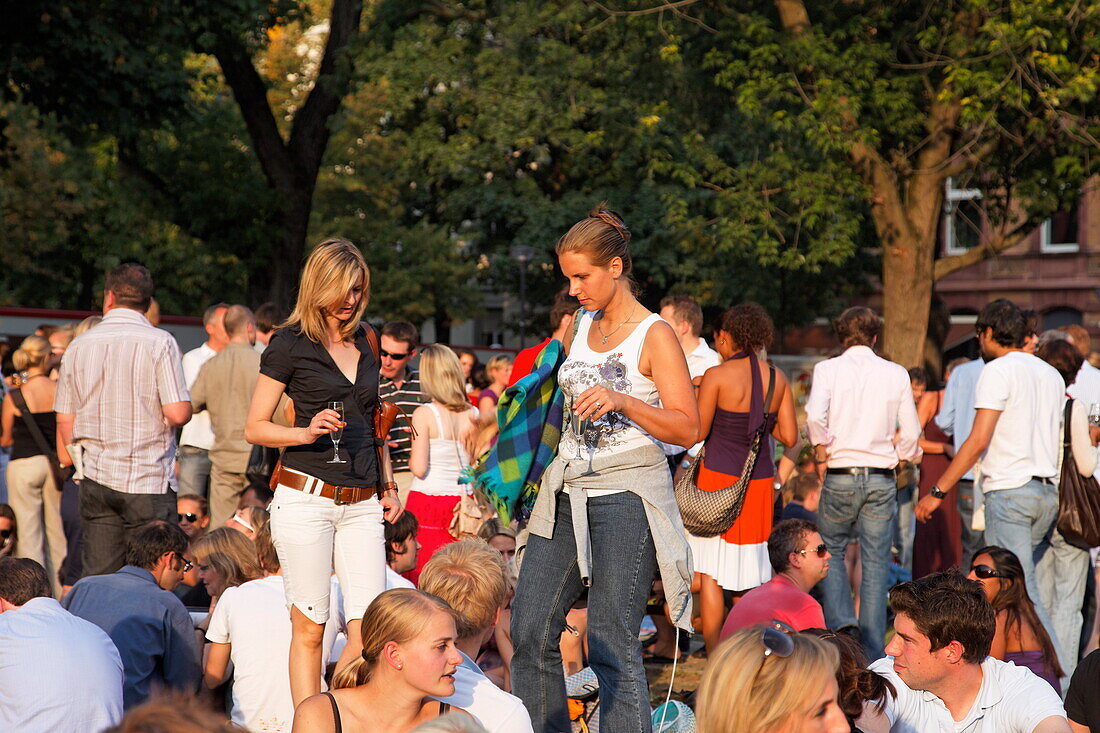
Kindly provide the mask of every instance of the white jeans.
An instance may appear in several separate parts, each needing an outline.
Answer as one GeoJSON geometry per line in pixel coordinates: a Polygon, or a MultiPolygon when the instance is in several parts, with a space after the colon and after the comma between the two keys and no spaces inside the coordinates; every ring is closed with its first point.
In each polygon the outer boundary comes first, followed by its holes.
{"type": "Polygon", "coordinates": [[[287,604],[295,606],[315,623],[322,624],[329,618],[330,577],[334,568],[343,594],[345,615],[348,620],[361,619],[369,603],[385,589],[385,556],[383,510],[377,499],[373,498],[353,504],[336,505],[335,501],[279,484],[270,506],[272,539],[282,568],[287,604]]]}

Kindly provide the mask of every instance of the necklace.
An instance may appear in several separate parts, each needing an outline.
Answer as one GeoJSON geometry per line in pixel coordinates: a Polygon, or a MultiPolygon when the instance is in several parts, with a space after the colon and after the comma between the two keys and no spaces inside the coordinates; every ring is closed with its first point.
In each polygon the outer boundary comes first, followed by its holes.
{"type": "Polygon", "coordinates": [[[631,319],[638,305],[637,301],[626,319],[622,321],[619,325],[608,334],[604,334],[601,324],[602,318],[597,322],[597,328],[601,337],[601,344],[606,344],[609,338],[623,326],[627,322],[631,319]]]}

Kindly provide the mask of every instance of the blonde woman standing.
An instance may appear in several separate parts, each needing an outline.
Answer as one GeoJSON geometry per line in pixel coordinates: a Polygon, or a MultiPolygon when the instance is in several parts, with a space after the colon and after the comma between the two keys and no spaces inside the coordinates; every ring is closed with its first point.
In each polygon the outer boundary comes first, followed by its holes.
{"type": "Polygon", "coordinates": [[[53,410],[56,383],[47,377],[52,348],[46,338],[30,335],[12,355],[16,370],[27,373],[23,384],[5,396],[0,411],[0,447],[12,447],[12,455],[6,471],[10,505],[14,511],[21,534],[17,556],[33,559],[45,567],[55,596],[59,596],[60,587],[58,572],[67,554],[66,540],[60,513],[61,489],[54,481],[49,458],[43,451],[26,421],[29,416],[50,448],[56,432],[56,416],[53,410]],[[25,404],[30,413],[27,417],[16,404],[18,399],[25,404]]]}
{"type": "Polygon", "coordinates": [[[490,385],[478,394],[478,405],[480,413],[480,418],[483,424],[495,424],[496,418],[496,407],[503,392],[509,382],[513,365],[513,359],[508,354],[498,354],[489,359],[485,368],[486,374],[490,381],[490,385]]]}
{"type": "Polygon", "coordinates": [[[417,539],[421,546],[416,568],[406,575],[416,584],[421,569],[438,548],[454,540],[448,530],[455,508],[465,489],[458,479],[471,461],[463,443],[469,432],[476,429],[473,419],[477,417],[477,410],[466,401],[462,366],[456,354],[448,346],[433,344],[423,350],[420,362],[421,389],[432,401],[417,408],[412,414],[412,424],[415,431],[409,465],[414,476],[407,502],[407,509],[414,513],[420,523],[417,539]]]}
{"type": "Polygon", "coordinates": [[[359,654],[359,626],[367,605],[385,588],[385,553],[383,520],[396,521],[402,511],[386,452],[380,466],[371,419],[378,402],[379,368],[367,327],[361,323],[369,297],[370,273],[360,251],[345,239],[328,239],[315,248],[305,264],[293,313],[272,338],[262,357],[260,371],[245,428],[247,442],[285,449],[270,510],[272,536],[282,568],[292,625],[290,660],[291,689],[295,704],[320,691],[319,669],[325,623],[329,616],[330,576],[334,569],[343,592],[349,640],[337,667],[347,664],[359,654]],[[284,392],[295,405],[295,425],[289,428],[271,421],[284,392]]]}

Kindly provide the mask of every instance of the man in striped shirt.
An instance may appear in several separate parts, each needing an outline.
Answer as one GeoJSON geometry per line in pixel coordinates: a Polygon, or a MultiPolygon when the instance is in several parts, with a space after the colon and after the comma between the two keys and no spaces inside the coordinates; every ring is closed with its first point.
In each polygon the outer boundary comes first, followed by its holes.
{"type": "Polygon", "coordinates": [[[127,532],[156,519],[176,524],[175,430],[189,421],[193,410],[184,376],[179,346],[169,333],[153,327],[143,315],[155,289],[150,272],[139,264],[123,264],[107,274],[102,322],[74,341],[63,356],[55,401],[58,432],[58,455],[63,465],[71,462],[66,446],[75,443],[81,447],[83,477],[80,494],[80,509],[83,520],[83,576],[112,573],[123,566],[127,532]]]}
{"type": "Polygon", "coordinates": [[[389,435],[389,446],[394,475],[402,504],[406,501],[413,476],[409,468],[412,438],[411,433],[411,416],[416,407],[431,400],[421,392],[419,373],[409,367],[411,359],[415,357],[420,335],[413,324],[401,321],[392,321],[383,326],[380,339],[381,357],[379,394],[381,398],[397,405],[401,410],[389,435]]]}

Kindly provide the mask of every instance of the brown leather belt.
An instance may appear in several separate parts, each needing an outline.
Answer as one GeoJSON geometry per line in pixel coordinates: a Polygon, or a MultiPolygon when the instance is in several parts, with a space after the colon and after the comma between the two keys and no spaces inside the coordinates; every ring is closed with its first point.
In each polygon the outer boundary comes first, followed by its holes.
{"type": "Polygon", "coordinates": [[[278,484],[333,500],[336,505],[353,504],[381,495],[381,489],[372,487],[361,487],[339,486],[322,482],[318,479],[296,472],[292,471],[280,466],[278,470],[277,479],[278,484]]]}

